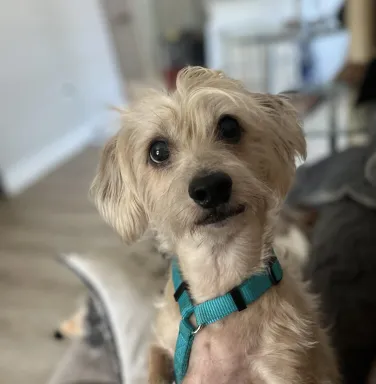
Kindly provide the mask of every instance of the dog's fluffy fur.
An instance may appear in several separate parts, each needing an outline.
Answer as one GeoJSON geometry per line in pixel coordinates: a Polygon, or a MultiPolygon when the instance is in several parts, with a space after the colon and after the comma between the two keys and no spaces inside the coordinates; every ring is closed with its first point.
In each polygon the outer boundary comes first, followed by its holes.
{"type": "MultiPolygon", "coordinates": [[[[223,73],[198,67],[184,69],[178,76],[176,91],[172,94],[152,92],[123,112],[124,128],[105,146],[99,170],[92,187],[91,193],[101,214],[128,242],[134,242],[149,227],[155,231],[160,242],[168,252],[177,255],[184,277],[189,285],[192,298],[197,303],[222,295],[265,266],[265,261],[271,253],[275,223],[282,202],[290,186],[295,170],[295,156],[305,156],[305,141],[295,112],[284,97],[248,92],[239,82],[226,77],[223,73]],[[246,205],[246,211],[217,225],[197,225],[205,213],[188,195],[188,187],[192,178],[203,171],[209,172],[224,171],[232,178],[233,185],[229,206],[246,205]],[[232,115],[240,124],[244,132],[239,143],[229,144],[218,139],[217,124],[222,115],[232,115]],[[157,139],[167,140],[171,154],[168,162],[162,166],[155,166],[149,161],[150,144],[157,139]]],[[[245,311],[233,314],[219,322],[205,328],[196,336],[185,383],[226,384],[292,384],[337,383],[338,378],[335,361],[325,333],[318,325],[315,306],[303,287],[286,269],[281,283],[271,289],[245,311]]],[[[151,349],[149,383],[156,384],[172,383],[173,379],[172,361],[180,318],[179,308],[173,298],[171,278],[166,286],[164,306],[160,310],[156,325],[157,341],[151,349]]],[[[277,255],[283,251],[275,247],[277,255]]]]}

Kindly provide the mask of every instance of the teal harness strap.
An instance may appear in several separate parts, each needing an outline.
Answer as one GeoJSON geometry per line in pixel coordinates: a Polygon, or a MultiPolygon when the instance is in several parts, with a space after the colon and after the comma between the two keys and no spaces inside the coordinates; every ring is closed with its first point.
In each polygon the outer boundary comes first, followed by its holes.
{"type": "Polygon", "coordinates": [[[175,292],[174,296],[179,306],[182,318],[180,323],[174,358],[174,368],[176,384],[181,384],[187,372],[191,350],[195,336],[201,328],[220,320],[232,313],[246,309],[248,305],[255,301],[264,294],[267,290],[281,281],[283,274],[282,268],[274,255],[263,272],[252,276],[226,294],[194,306],[189,293],[188,286],[182,277],[177,260],[173,258],[172,265],[172,276],[175,292]],[[191,324],[190,318],[193,314],[196,319],[197,326],[196,328],[191,324]]]}

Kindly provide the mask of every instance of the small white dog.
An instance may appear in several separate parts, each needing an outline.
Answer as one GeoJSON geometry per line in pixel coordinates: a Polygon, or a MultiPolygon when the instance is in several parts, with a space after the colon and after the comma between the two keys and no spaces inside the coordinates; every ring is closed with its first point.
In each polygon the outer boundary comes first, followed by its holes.
{"type": "Polygon", "coordinates": [[[138,239],[149,226],[169,253],[175,255],[174,268],[165,291],[165,303],[159,312],[156,329],[156,343],[151,347],[149,379],[150,384],[165,384],[174,382],[188,384],[331,384],[339,382],[336,363],[325,333],[319,326],[315,305],[303,286],[285,269],[282,273],[273,251],[279,254],[278,248],[273,244],[276,219],[295,172],[295,156],[305,156],[305,141],[295,112],[284,97],[249,92],[238,82],[220,72],[192,66],[178,75],[176,91],[172,94],[152,92],[123,113],[124,128],[105,146],[98,174],[90,191],[102,216],[130,243],[138,239]]]}

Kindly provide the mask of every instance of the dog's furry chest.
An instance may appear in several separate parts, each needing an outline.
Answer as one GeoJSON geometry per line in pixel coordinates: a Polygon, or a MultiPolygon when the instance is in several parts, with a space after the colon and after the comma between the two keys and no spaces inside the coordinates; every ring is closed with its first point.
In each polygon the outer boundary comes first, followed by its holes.
{"type": "MultiPolygon", "coordinates": [[[[183,384],[312,384],[332,384],[337,382],[337,373],[333,354],[328,345],[325,333],[317,327],[308,296],[304,297],[302,288],[288,279],[288,270],[284,279],[277,287],[264,295],[247,310],[234,313],[217,323],[212,324],[204,328],[197,334],[193,343],[188,370],[183,384]]],[[[166,288],[167,303],[162,307],[157,320],[157,338],[161,347],[168,351],[172,363],[181,315],[176,302],[171,300],[173,296],[173,287],[170,281],[166,288]]]]}
{"type": "Polygon", "coordinates": [[[205,329],[196,336],[192,349],[188,372],[185,379],[184,384],[197,384],[201,383],[210,384],[251,384],[250,377],[250,366],[251,352],[247,350],[246,343],[240,341],[238,332],[225,330],[215,326],[209,327],[212,329],[205,329]]]}

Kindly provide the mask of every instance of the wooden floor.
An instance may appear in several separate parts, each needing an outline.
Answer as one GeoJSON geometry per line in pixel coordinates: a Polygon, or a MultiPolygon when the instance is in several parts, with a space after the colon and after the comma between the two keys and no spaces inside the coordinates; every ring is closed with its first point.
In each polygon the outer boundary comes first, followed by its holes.
{"type": "Polygon", "coordinates": [[[59,342],[52,338],[52,333],[57,324],[75,309],[82,289],[75,277],[56,261],[56,257],[63,252],[89,252],[119,245],[119,241],[110,229],[104,224],[87,198],[87,193],[98,159],[98,149],[89,149],[16,198],[8,201],[0,201],[0,384],[45,384],[67,346],[67,341],[59,342]]]}

